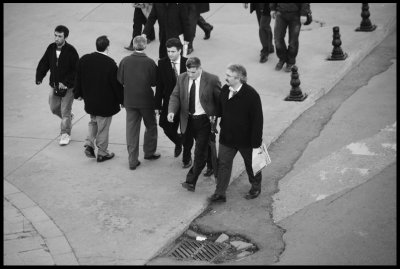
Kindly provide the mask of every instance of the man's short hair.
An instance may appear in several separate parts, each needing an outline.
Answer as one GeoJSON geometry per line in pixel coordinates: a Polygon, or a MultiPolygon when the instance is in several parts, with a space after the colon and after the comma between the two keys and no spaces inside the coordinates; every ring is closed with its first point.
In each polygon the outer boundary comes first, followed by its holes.
{"type": "Polygon", "coordinates": [[[248,82],[247,81],[247,72],[244,66],[243,66],[239,64],[231,64],[226,68],[228,69],[232,72],[236,73],[238,75],[241,82],[242,83],[248,82]]]}
{"type": "Polygon", "coordinates": [[[182,44],[180,40],[181,39],[175,38],[171,38],[166,41],[166,46],[167,48],[176,47],[178,51],[182,49],[182,44]]]}
{"type": "Polygon", "coordinates": [[[97,51],[102,52],[104,52],[106,50],[110,43],[109,38],[108,40],[107,36],[104,35],[99,37],[96,40],[96,47],[97,51]]]}
{"type": "Polygon", "coordinates": [[[191,57],[187,60],[186,65],[186,66],[189,70],[189,68],[199,68],[201,66],[201,62],[199,58],[195,57],[191,57]]]}
{"type": "Polygon", "coordinates": [[[55,29],[54,31],[59,33],[63,32],[61,33],[64,33],[64,38],[67,38],[69,34],[69,30],[66,26],[62,25],[58,25],[55,29]]]}
{"type": "Polygon", "coordinates": [[[140,51],[145,49],[147,45],[147,39],[143,36],[136,36],[133,40],[133,48],[136,50],[140,51]]]}

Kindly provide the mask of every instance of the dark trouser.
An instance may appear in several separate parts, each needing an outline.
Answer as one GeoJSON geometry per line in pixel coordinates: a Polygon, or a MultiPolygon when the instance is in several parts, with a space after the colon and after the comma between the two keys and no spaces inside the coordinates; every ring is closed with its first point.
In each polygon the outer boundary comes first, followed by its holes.
{"type": "Polygon", "coordinates": [[[211,125],[208,117],[204,114],[205,115],[198,118],[193,118],[189,116],[187,128],[185,132],[185,136],[188,137],[192,136],[195,140],[195,146],[193,166],[190,169],[186,177],[186,182],[195,185],[201,172],[206,164],[208,146],[211,132],[211,125]]]}
{"type": "Polygon", "coordinates": [[[270,25],[271,19],[271,18],[270,14],[266,15],[261,15],[261,17],[259,23],[259,36],[262,46],[261,54],[264,55],[270,55],[268,54],[274,51],[273,42],[272,44],[273,35],[272,30],[270,25]]]}
{"type": "Polygon", "coordinates": [[[210,138],[210,139],[207,152],[207,157],[206,161],[207,169],[214,169],[216,172],[216,169],[218,168],[214,167],[213,162],[216,163],[216,161],[215,159],[213,160],[213,158],[218,158],[216,157],[218,156],[214,156],[212,152],[212,151],[216,152],[216,149],[211,148],[213,147],[217,147],[215,145],[216,141],[216,137],[215,133],[211,133],[210,138]]]}
{"type": "Polygon", "coordinates": [[[180,146],[183,145],[183,152],[182,159],[183,163],[187,163],[190,161],[191,157],[191,150],[193,146],[193,138],[184,139],[184,137],[178,134],[177,130],[178,130],[180,120],[179,117],[179,112],[175,115],[174,120],[172,123],[167,120],[168,102],[166,102],[166,109],[164,106],[160,114],[159,123],[160,127],[162,127],[165,134],[176,146],[180,146]]]}
{"type": "Polygon", "coordinates": [[[274,36],[276,51],[277,55],[280,60],[285,62],[289,64],[296,64],[296,57],[298,53],[299,45],[299,35],[301,26],[299,14],[295,13],[285,13],[277,12],[276,17],[274,32],[274,36]],[[287,27],[289,31],[289,44],[286,48],[285,38],[287,27]]]}
{"type": "MultiPolygon", "coordinates": [[[[166,34],[163,30],[163,33],[160,29],[159,36],[159,43],[160,41],[159,48],[159,59],[166,57],[168,54],[167,55],[166,40],[167,42],[166,34]]],[[[177,37],[178,39],[180,38],[178,37],[177,37]]]]}
{"type": "MultiPolygon", "coordinates": [[[[147,21],[147,19],[143,13],[141,8],[135,8],[134,13],[133,24],[133,28],[132,39],[130,45],[131,47],[133,43],[133,38],[137,36],[142,34],[142,29],[146,23],[147,21]]],[[[153,25],[151,28],[150,35],[146,37],[148,38],[146,39],[153,40],[155,39],[155,33],[153,25]]]]}
{"type": "Polygon", "coordinates": [[[252,164],[252,148],[232,148],[219,143],[218,160],[218,170],[217,183],[215,193],[221,195],[225,195],[227,189],[229,184],[232,171],[232,166],[235,155],[239,151],[244,161],[250,184],[252,185],[252,189],[257,190],[261,190],[261,184],[262,176],[261,172],[256,175],[253,175],[252,164]]]}
{"type": "Polygon", "coordinates": [[[126,107],[126,132],[127,148],[129,156],[129,167],[136,167],[138,162],[139,148],[139,139],[141,123],[141,119],[143,118],[144,124],[146,129],[144,133],[144,141],[143,145],[144,157],[150,157],[156,152],[158,135],[157,128],[157,124],[154,109],[142,109],[130,108],[126,107]]]}
{"type": "Polygon", "coordinates": [[[196,31],[196,27],[198,24],[200,28],[205,32],[211,29],[212,26],[208,23],[205,20],[200,14],[197,10],[195,4],[189,4],[188,11],[189,18],[190,28],[192,39],[188,44],[188,48],[193,48],[193,43],[195,36],[196,31]]]}

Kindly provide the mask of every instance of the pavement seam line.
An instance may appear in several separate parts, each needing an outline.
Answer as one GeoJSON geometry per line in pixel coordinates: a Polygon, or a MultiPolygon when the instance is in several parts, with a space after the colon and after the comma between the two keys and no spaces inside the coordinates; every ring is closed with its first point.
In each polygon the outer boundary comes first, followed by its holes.
{"type": "Polygon", "coordinates": [[[96,7],[94,8],[85,15],[80,19],[77,21],[83,21],[83,19],[87,17],[89,15],[95,10],[104,4],[105,3],[102,3],[100,4],[96,7]]]}

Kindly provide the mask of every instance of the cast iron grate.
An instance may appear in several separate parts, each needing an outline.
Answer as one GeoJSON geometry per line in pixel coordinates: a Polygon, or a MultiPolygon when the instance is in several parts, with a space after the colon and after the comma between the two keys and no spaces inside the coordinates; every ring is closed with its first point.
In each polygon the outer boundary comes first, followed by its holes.
{"type": "Polygon", "coordinates": [[[212,262],[221,252],[227,248],[227,245],[219,243],[210,242],[204,241],[199,241],[188,239],[184,239],[172,250],[168,256],[173,257],[179,259],[187,259],[205,261],[212,262]]]}

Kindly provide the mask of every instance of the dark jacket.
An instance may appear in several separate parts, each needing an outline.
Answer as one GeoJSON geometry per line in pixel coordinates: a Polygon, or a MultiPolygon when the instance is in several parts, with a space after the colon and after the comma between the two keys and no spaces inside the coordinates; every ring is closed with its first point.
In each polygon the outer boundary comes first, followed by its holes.
{"type": "Polygon", "coordinates": [[[157,67],[155,62],[144,53],[140,53],[135,51],[129,56],[124,57],[121,61],[119,65],[117,77],[119,82],[124,86],[124,106],[130,108],[140,108],[155,109],[154,94],[152,87],[156,86],[157,67]]]}
{"type": "Polygon", "coordinates": [[[150,36],[151,32],[151,26],[154,26],[155,22],[158,20],[160,34],[165,34],[165,40],[168,40],[170,38],[179,38],[180,33],[184,35],[184,40],[187,41],[193,40],[192,39],[190,28],[190,24],[188,14],[188,8],[186,4],[168,3],[154,3],[146,24],[144,28],[143,32],[146,36],[150,36]]]}
{"type": "Polygon", "coordinates": [[[205,13],[209,11],[210,10],[210,6],[209,3],[195,3],[196,5],[196,9],[199,14],[205,13]]]}
{"type": "Polygon", "coordinates": [[[271,11],[288,12],[288,13],[293,12],[300,14],[300,16],[306,16],[310,10],[310,4],[308,3],[271,3],[270,6],[271,11]]]}
{"type": "Polygon", "coordinates": [[[260,97],[256,90],[249,85],[244,83],[238,93],[230,99],[228,101],[229,93],[229,85],[224,85],[221,90],[220,101],[221,122],[220,120],[220,143],[230,147],[247,147],[256,148],[261,146],[263,129],[263,115],[261,101],[260,97]]]}
{"type": "Polygon", "coordinates": [[[270,16],[270,10],[269,3],[250,3],[250,13],[251,13],[256,10],[257,12],[257,9],[260,13],[261,14],[270,16]]]}
{"type": "MultiPolygon", "coordinates": [[[[171,61],[168,57],[164,57],[158,61],[157,76],[157,83],[155,97],[155,108],[158,109],[166,110],[167,113],[170,96],[176,84],[176,77],[172,65],[171,61]]],[[[186,64],[187,58],[182,56],[180,58],[180,70],[179,74],[186,72],[186,64]]]]}
{"type": "Polygon", "coordinates": [[[75,48],[71,45],[66,42],[62,48],[57,64],[56,50],[57,46],[56,43],[53,43],[48,46],[36,69],[36,80],[41,82],[46,75],[49,70],[50,70],[49,86],[54,86],[54,83],[60,82],[69,88],[73,88],[74,86],[77,64],[79,56],[75,48]]]}
{"type": "Polygon", "coordinates": [[[85,104],[85,110],[88,114],[103,117],[109,117],[116,114],[120,111],[120,104],[123,104],[123,87],[117,80],[117,73],[118,67],[114,60],[106,55],[98,52],[84,55],[79,61],[78,64],[76,80],[74,91],[75,100],[82,96],[85,104]]]}

